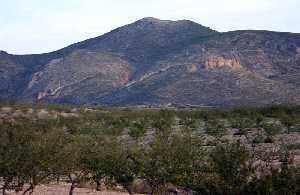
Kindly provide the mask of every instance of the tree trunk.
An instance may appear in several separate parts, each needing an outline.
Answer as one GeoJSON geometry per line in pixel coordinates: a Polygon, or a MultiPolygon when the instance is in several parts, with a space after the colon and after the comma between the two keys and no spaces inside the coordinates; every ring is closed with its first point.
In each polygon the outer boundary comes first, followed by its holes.
{"type": "Polygon", "coordinates": [[[29,184],[31,185],[24,191],[22,195],[27,195],[25,194],[29,192],[29,194],[32,194],[34,190],[34,185],[33,184],[29,184]]]}
{"type": "Polygon", "coordinates": [[[61,183],[60,182],[60,176],[57,176],[56,181],[57,184],[61,183]]]}
{"type": "Polygon", "coordinates": [[[69,192],[69,195],[73,195],[74,190],[76,186],[75,187],[75,182],[72,182],[69,192]]]}
{"type": "Polygon", "coordinates": [[[5,180],[4,184],[2,188],[2,193],[3,195],[7,195],[6,190],[9,186],[9,183],[13,180],[9,178],[10,179],[6,179],[6,182],[5,180]]]}
{"type": "Polygon", "coordinates": [[[124,187],[129,194],[132,195],[133,195],[132,191],[130,186],[126,185],[124,187]]]}
{"type": "Polygon", "coordinates": [[[69,175],[69,179],[71,183],[70,190],[69,191],[69,195],[73,195],[74,190],[76,187],[76,183],[75,179],[73,179],[71,175],[69,175]]]}
{"type": "Polygon", "coordinates": [[[2,188],[2,195],[7,195],[6,192],[6,188],[5,184],[2,188]]]}
{"type": "Polygon", "coordinates": [[[94,181],[96,182],[96,191],[101,191],[101,182],[98,180],[94,181]]]}
{"type": "Polygon", "coordinates": [[[152,182],[148,182],[148,186],[149,185],[151,189],[150,193],[147,194],[149,195],[154,195],[155,191],[155,186],[152,182]]]}
{"type": "Polygon", "coordinates": [[[34,187],[32,187],[31,192],[30,190],[29,195],[32,195],[34,190],[34,187]]]}

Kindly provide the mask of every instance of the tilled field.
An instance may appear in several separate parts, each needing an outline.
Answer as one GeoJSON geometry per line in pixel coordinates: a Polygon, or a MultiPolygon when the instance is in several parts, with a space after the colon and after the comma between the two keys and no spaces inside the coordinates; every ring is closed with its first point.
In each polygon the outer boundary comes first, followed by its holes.
{"type": "MultiPolygon", "coordinates": [[[[68,195],[69,191],[69,186],[65,185],[38,185],[34,191],[33,195],[68,195]]],[[[85,188],[75,188],[74,193],[74,195],[87,195],[85,194],[92,195],[128,195],[128,193],[112,191],[103,191],[97,192],[97,191],[85,188]]],[[[8,192],[9,195],[18,195],[23,193],[19,192],[21,193],[8,192]]]]}

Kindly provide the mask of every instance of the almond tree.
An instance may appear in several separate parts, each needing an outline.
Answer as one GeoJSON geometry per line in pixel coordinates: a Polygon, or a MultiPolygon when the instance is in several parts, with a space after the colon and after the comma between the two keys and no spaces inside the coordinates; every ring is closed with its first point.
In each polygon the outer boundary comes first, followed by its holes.
{"type": "Polygon", "coordinates": [[[24,177],[27,178],[27,182],[29,183],[29,187],[23,193],[24,195],[27,193],[32,193],[36,186],[46,179],[50,177],[55,175],[57,167],[57,163],[63,155],[61,150],[64,146],[66,137],[64,131],[57,129],[52,129],[49,125],[49,130],[45,133],[40,133],[36,134],[36,138],[32,141],[31,146],[30,152],[27,159],[22,163],[24,163],[25,173],[24,177]]]}
{"type": "Polygon", "coordinates": [[[80,183],[82,181],[87,179],[87,174],[83,171],[83,167],[81,163],[85,148],[89,148],[92,140],[90,136],[86,135],[70,135],[67,137],[67,141],[65,144],[61,149],[60,155],[59,155],[55,164],[55,168],[54,171],[56,175],[58,175],[67,176],[71,184],[69,192],[69,195],[73,194],[74,190],[80,183]]]}
{"type": "Polygon", "coordinates": [[[115,154],[113,153],[114,149],[114,145],[113,145],[111,140],[97,136],[96,138],[91,138],[90,142],[89,147],[82,148],[82,154],[80,160],[80,166],[81,166],[84,173],[90,177],[91,181],[93,181],[96,185],[96,191],[100,191],[101,189],[101,181],[105,178],[107,178],[111,171],[111,167],[115,166],[114,162],[115,163],[113,159],[115,154]]]}
{"type": "Polygon", "coordinates": [[[1,124],[0,129],[0,135],[1,133],[0,142],[0,176],[3,180],[2,193],[6,195],[6,190],[9,189],[18,191],[22,189],[27,177],[27,165],[25,162],[32,158],[32,144],[31,144],[34,139],[34,133],[31,129],[29,123],[26,121],[22,121],[15,123],[7,123],[1,124]]]}
{"type": "Polygon", "coordinates": [[[192,163],[193,151],[191,146],[189,137],[184,137],[187,135],[175,135],[157,134],[153,141],[148,148],[145,148],[143,152],[142,163],[142,172],[141,177],[146,180],[146,181],[152,189],[151,194],[157,194],[161,193],[167,189],[167,184],[171,183],[179,185],[184,185],[183,179],[189,174],[192,167],[192,163]]]}
{"type": "Polygon", "coordinates": [[[140,158],[141,152],[139,147],[131,145],[130,147],[123,144],[121,148],[119,144],[112,147],[114,151],[112,152],[113,154],[112,162],[114,166],[110,166],[111,171],[110,171],[112,179],[118,184],[119,184],[124,187],[129,194],[133,194],[132,191],[132,185],[133,181],[137,178],[140,172],[141,166],[140,158]]]}

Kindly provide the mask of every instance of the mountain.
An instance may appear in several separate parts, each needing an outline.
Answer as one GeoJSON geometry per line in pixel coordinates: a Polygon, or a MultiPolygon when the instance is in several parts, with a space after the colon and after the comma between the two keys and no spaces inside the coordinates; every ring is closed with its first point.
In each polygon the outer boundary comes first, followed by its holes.
{"type": "Polygon", "coordinates": [[[101,36],[80,42],[50,53],[30,55],[12,55],[0,50],[0,99],[17,99],[31,101],[80,104],[92,104],[112,106],[155,105],[163,105],[171,103],[181,105],[191,105],[221,107],[250,106],[261,106],[271,104],[300,104],[300,34],[265,31],[236,31],[221,33],[188,20],[172,21],[153,18],[145,18],[116,29],[101,36]]]}

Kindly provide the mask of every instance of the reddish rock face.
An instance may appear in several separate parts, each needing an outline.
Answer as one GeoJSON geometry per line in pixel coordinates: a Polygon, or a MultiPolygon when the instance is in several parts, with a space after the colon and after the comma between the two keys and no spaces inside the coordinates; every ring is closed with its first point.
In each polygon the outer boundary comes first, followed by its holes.
{"type": "Polygon", "coordinates": [[[300,47],[297,47],[297,52],[299,55],[300,57],[300,47]]]}
{"type": "Polygon", "coordinates": [[[49,96],[47,95],[51,95],[49,93],[45,92],[38,92],[37,100],[39,100],[44,99],[42,98],[49,96]]]}
{"type": "Polygon", "coordinates": [[[130,72],[123,72],[120,76],[120,78],[118,82],[119,86],[125,85],[129,82],[130,76],[130,72]]]}
{"type": "Polygon", "coordinates": [[[187,70],[189,73],[192,73],[197,71],[198,69],[197,65],[195,64],[190,64],[192,65],[188,65],[187,70]]]}
{"type": "Polygon", "coordinates": [[[235,58],[231,58],[217,57],[210,57],[212,58],[208,58],[205,62],[205,69],[209,69],[225,67],[235,69],[243,68],[242,67],[239,60],[235,58]]]}

